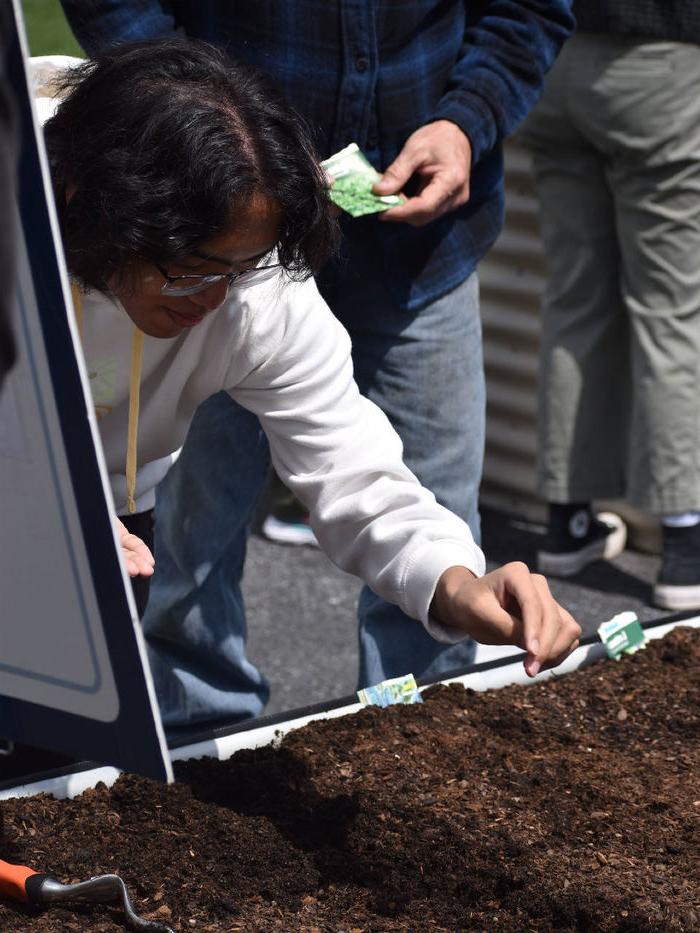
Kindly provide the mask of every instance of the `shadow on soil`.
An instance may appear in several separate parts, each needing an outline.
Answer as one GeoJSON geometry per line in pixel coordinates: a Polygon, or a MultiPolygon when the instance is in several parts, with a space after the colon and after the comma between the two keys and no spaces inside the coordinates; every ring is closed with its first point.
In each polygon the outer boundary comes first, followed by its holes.
{"type": "Polygon", "coordinates": [[[474,911],[488,910],[499,904],[512,911],[525,898],[533,915],[542,919],[542,928],[585,932],[599,927],[602,911],[613,905],[629,914],[630,924],[617,927],[620,932],[649,930],[626,901],[617,904],[613,894],[607,907],[588,902],[587,892],[559,890],[559,881],[542,878],[534,886],[522,861],[533,854],[516,839],[507,824],[492,825],[487,833],[478,830],[478,845],[473,844],[476,824],[468,812],[460,815],[458,824],[423,804],[391,806],[385,796],[359,793],[325,796],[314,786],[312,769],[291,750],[267,748],[237,753],[237,768],[228,772],[220,783],[203,782],[196,760],[178,767],[177,781],[188,785],[196,798],[244,815],[264,818],[295,848],[309,854],[319,874],[319,888],[359,886],[368,890],[367,910],[389,922],[411,922],[429,901],[434,922],[470,930],[474,911]],[[399,826],[411,826],[411,847],[396,846],[399,826]]]}
{"type": "Polygon", "coordinates": [[[239,814],[266,818],[293,847],[309,854],[321,878],[321,886],[356,884],[369,890],[369,908],[381,917],[397,917],[406,911],[411,903],[439,895],[449,915],[460,916],[485,898],[510,896],[525,885],[526,877],[513,869],[523,851],[504,826],[495,830],[492,838],[483,838],[476,854],[463,830],[422,804],[399,810],[387,807],[387,800],[372,794],[337,794],[325,797],[314,785],[311,767],[285,747],[240,751],[236,756],[237,768],[227,772],[223,781],[212,784],[211,769],[204,765],[208,780],[203,780],[197,760],[177,766],[177,782],[187,785],[198,800],[234,811],[239,814]],[[410,849],[397,849],[394,843],[397,825],[410,825],[414,839],[410,849]],[[456,865],[471,865],[466,875],[456,865]]]}
{"type": "MultiPolygon", "coordinates": [[[[204,802],[227,808],[242,815],[264,817],[274,825],[278,832],[296,847],[312,854],[323,853],[318,860],[318,869],[328,882],[337,880],[349,871],[349,860],[355,858],[348,842],[348,830],[355,820],[359,808],[356,795],[344,794],[327,797],[317,791],[310,776],[308,765],[288,749],[266,748],[240,751],[236,756],[236,769],[226,773],[221,782],[212,782],[207,764],[203,765],[206,780],[202,779],[197,761],[189,761],[177,767],[177,781],[189,786],[194,797],[204,802]],[[333,852],[343,853],[338,863],[328,855],[333,852]]],[[[360,860],[352,868],[353,874],[363,873],[360,860]]]]}

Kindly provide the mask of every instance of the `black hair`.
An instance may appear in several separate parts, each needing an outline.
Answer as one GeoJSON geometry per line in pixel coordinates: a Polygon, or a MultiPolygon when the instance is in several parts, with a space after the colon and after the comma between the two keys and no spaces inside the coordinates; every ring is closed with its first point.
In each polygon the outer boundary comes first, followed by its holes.
{"type": "Polygon", "coordinates": [[[235,225],[235,214],[258,192],[277,203],[282,216],[278,260],[294,277],[303,278],[319,268],[335,246],[337,229],[327,195],[327,186],[301,119],[264,77],[248,66],[228,60],[224,52],[206,43],[174,38],[119,46],[69,71],[59,84],[66,97],[44,129],[69,271],[87,286],[105,290],[110,279],[124,275],[136,260],[166,263],[182,258],[204,241],[235,225]]]}

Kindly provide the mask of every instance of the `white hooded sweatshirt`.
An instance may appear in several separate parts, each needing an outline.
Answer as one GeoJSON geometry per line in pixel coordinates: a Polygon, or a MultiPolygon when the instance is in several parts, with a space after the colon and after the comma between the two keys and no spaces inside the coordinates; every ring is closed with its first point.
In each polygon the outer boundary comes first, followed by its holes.
{"type": "MultiPolygon", "coordinates": [[[[451,566],[464,566],[478,576],[484,574],[485,560],[465,523],[438,503],[402,462],[402,442],[380,409],[361,395],[353,379],[349,337],[321,297],[313,280],[295,284],[281,270],[277,277],[255,285],[232,289],[225,303],[196,326],[170,339],[144,336],[139,373],[140,401],[136,447],[136,511],[153,507],[156,488],[182,445],[197,405],[224,388],[241,405],[257,415],[270,442],[273,463],[280,478],[309,509],[313,528],[322,547],[337,566],[362,578],[378,595],[399,606],[410,617],[421,620],[433,637],[444,642],[458,642],[465,633],[438,624],[428,616],[438,578],[451,566]]],[[[125,514],[127,501],[126,464],[134,325],[119,301],[95,290],[81,296],[80,327],[88,374],[117,513],[125,514]]],[[[35,76],[42,66],[50,75],[71,60],[35,60],[35,76]]],[[[42,119],[51,115],[57,100],[39,100],[42,119]]]]}
{"type": "MultiPolygon", "coordinates": [[[[219,390],[227,390],[234,400],[258,416],[270,443],[273,463],[280,478],[310,510],[312,525],[322,547],[339,567],[360,577],[376,592],[428,626],[430,633],[444,641],[456,641],[462,634],[429,622],[428,611],[439,576],[450,566],[461,565],[481,576],[485,561],[466,524],[438,504],[401,461],[402,443],[380,409],[361,395],[353,379],[349,337],[321,297],[313,280],[295,284],[281,270],[277,278],[232,291],[222,307],[175,338],[144,337],[141,363],[135,500],[138,512],[153,506],[155,490],[182,444],[197,405],[219,390]]],[[[126,460],[132,343],[135,326],[120,303],[96,290],[82,295],[81,328],[84,353],[117,512],[126,512],[126,460]]]]}

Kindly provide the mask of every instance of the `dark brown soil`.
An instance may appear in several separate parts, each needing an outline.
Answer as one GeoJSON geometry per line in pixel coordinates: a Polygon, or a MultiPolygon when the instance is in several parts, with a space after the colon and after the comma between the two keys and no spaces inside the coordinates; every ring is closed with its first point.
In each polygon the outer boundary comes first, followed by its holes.
{"type": "MultiPolygon", "coordinates": [[[[64,882],[104,872],[120,872],[144,916],[167,921],[176,931],[293,931],[343,933],[413,931],[694,931],[700,929],[700,839],[700,632],[682,627],[620,663],[605,662],[542,684],[477,694],[459,686],[431,689],[422,705],[367,710],[340,719],[318,722],[290,734],[279,747],[240,752],[227,763],[201,759],[177,767],[178,784],[168,787],[130,776],[66,802],[44,797],[3,802],[3,858],[54,872],[64,882]]],[[[34,910],[0,903],[0,929],[5,933],[115,933],[126,929],[120,911],[105,906],[34,910]]]]}

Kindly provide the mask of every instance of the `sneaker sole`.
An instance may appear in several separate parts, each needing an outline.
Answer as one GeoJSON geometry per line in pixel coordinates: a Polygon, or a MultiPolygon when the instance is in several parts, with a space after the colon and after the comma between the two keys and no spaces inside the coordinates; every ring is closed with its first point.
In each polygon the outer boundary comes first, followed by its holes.
{"type": "Polygon", "coordinates": [[[596,517],[615,528],[604,540],[595,541],[578,551],[569,553],[559,553],[540,551],[537,556],[538,568],[541,573],[562,577],[569,577],[574,576],[591,563],[597,560],[610,560],[622,553],[626,544],[626,526],[620,517],[613,513],[600,513],[596,517]]]}
{"type": "Polygon", "coordinates": [[[313,531],[310,527],[300,523],[290,523],[284,522],[271,515],[264,520],[262,527],[262,534],[269,540],[277,543],[312,546],[318,548],[319,544],[313,531]]]}
{"type": "Polygon", "coordinates": [[[656,584],[653,589],[652,602],[657,607],[677,611],[700,609],[700,585],[684,585],[656,584]]]}

